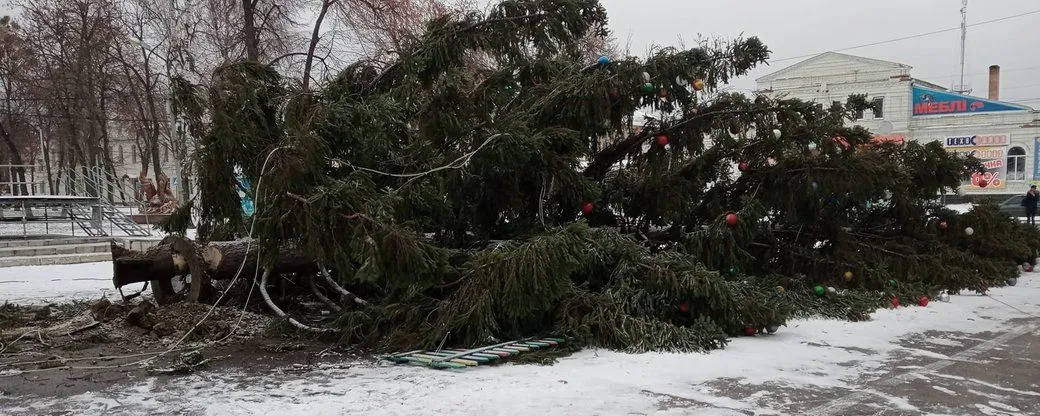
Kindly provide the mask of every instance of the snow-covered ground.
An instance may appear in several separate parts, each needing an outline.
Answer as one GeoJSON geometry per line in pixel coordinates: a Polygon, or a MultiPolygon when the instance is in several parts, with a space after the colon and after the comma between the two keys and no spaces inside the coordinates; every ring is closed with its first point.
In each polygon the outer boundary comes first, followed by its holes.
{"type": "MultiPolygon", "coordinates": [[[[1011,331],[1035,333],[1037,321],[1024,325],[1020,319],[1040,316],[1040,274],[1026,274],[1016,287],[994,289],[989,297],[972,294],[953,296],[950,303],[933,302],[926,307],[909,307],[875,312],[872,321],[857,323],[817,319],[797,320],[774,335],[735,338],[726,349],[704,354],[645,353],[634,354],[588,349],[561,360],[552,366],[510,364],[453,371],[399,365],[346,362],[336,365],[285,368],[267,375],[226,372],[206,372],[179,378],[165,379],[149,378],[114,387],[69,397],[0,400],[0,414],[53,414],[332,415],[515,415],[519,414],[558,415],[695,414],[700,415],[785,414],[798,396],[774,393],[788,389],[819,391],[830,389],[855,389],[864,378],[892,371],[891,361],[897,357],[956,361],[965,359],[903,345],[908,337],[919,336],[924,344],[950,348],[963,345],[976,334],[1011,331]],[[724,382],[751,393],[740,395],[719,385],[724,382]]],[[[109,287],[110,265],[100,263],[88,265],[0,269],[0,301],[38,301],[41,287],[50,291],[46,299],[99,296],[103,287],[109,287]]],[[[873,399],[881,398],[893,409],[912,410],[907,397],[870,391],[873,399]]],[[[0,385],[17,380],[0,375],[0,385]]]]}
{"type": "Polygon", "coordinates": [[[35,305],[53,303],[77,299],[81,300],[96,299],[115,292],[112,281],[113,266],[111,262],[94,263],[67,265],[18,267],[0,268],[0,304],[7,302],[25,305],[35,305]]]}

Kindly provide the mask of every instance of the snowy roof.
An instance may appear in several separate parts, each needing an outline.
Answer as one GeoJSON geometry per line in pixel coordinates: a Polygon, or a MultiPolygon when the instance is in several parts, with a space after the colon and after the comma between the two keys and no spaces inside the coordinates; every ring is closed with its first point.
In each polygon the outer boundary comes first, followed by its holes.
{"type": "Polygon", "coordinates": [[[811,57],[759,78],[755,80],[760,83],[767,82],[780,78],[785,75],[808,66],[829,60],[848,61],[867,66],[885,69],[908,71],[913,67],[905,64],[877,59],[845,54],[836,52],[826,52],[821,54],[811,57]]]}

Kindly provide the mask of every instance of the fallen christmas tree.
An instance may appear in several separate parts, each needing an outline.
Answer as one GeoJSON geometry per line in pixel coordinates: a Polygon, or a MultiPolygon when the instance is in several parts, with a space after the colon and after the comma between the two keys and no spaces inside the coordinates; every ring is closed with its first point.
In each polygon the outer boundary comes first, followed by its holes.
{"type": "Polygon", "coordinates": [[[1033,259],[1040,246],[1040,234],[984,206],[961,216],[938,205],[936,195],[956,189],[980,163],[947,153],[937,143],[874,143],[869,131],[845,123],[871,104],[862,95],[828,108],[810,102],[720,92],[721,85],[767,61],[769,50],[756,38],[703,43],[689,50],[657,49],[646,59],[589,56],[580,39],[606,35],[606,12],[595,0],[509,0],[485,14],[446,15],[430,22],[424,35],[383,64],[367,60],[351,65],[318,91],[291,91],[276,70],[253,62],[232,63],[217,71],[208,95],[179,81],[178,106],[201,143],[198,159],[201,199],[200,237],[205,242],[252,236],[261,249],[264,283],[322,280],[324,297],[340,312],[334,329],[344,340],[386,351],[468,346],[533,335],[568,337],[573,343],[636,351],[659,350],[692,351],[723,347],[728,336],[773,328],[796,316],[817,315],[861,320],[894,297],[909,300],[947,290],[985,290],[1017,275],[1016,264],[1033,259]],[[283,247],[296,247],[323,267],[267,280],[283,247]],[[237,198],[237,171],[257,187],[249,191],[258,208],[253,218],[244,218],[237,198]]]}

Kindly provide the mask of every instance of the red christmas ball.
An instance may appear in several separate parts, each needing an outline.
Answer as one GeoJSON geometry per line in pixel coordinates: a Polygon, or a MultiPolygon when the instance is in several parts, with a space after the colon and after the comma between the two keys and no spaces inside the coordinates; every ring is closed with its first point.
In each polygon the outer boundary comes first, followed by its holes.
{"type": "Polygon", "coordinates": [[[609,97],[613,100],[619,99],[620,95],[617,89],[611,89],[609,92],[609,97]]]}
{"type": "Polygon", "coordinates": [[[927,306],[929,302],[929,298],[925,296],[921,296],[918,300],[918,305],[922,307],[926,307],[927,306]]]}
{"type": "Polygon", "coordinates": [[[594,208],[594,206],[591,202],[587,202],[583,204],[581,209],[583,213],[588,214],[592,212],[594,208]]]}
{"type": "Polygon", "coordinates": [[[737,214],[733,213],[728,213],[726,216],[726,222],[728,226],[732,227],[737,225],[738,221],[738,219],[737,214]]]}
{"type": "Polygon", "coordinates": [[[1028,265],[1024,268],[1025,272],[1033,272],[1034,268],[1033,266],[1029,265],[1028,265]]]}
{"type": "Polygon", "coordinates": [[[659,96],[662,98],[666,98],[668,95],[668,90],[665,88],[661,88],[659,92],[659,96]]]}
{"type": "Polygon", "coordinates": [[[896,297],[892,297],[891,300],[891,304],[893,308],[898,308],[900,305],[899,299],[896,297]]]}
{"type": "Polygon", "coordinates": [[[689,311],[689,305],[685,303],[683,303],[679,305],[679,311],[683,313],[688,313],[689,311]]]}
{"type": "Polygon", "coordinates": [[[757,329],[752,327],[745,327],[744,331],[745,335],[749,336],[753,336],[757,333],[757,329]]]}
{"type": "Polygon", "coordinates": [[[982,188],[984,188],[988,186],[988,181],[985,179],[980,179],[978,182],[978,186],[982,188]]]}
{"type": "Polygon", "coordinates": [[[667,136],[663,134],[661,134],[656,137],[656,141],[658,145],[663,146],[667,145],[669,142],[669,140],[667,136]]]}
{"type": "Polygon", "coordinates": [[[746,162],[740,162],[738,165],[738,169],[742,172],[748,172],[750,169],[749,164],[746,162]]]}

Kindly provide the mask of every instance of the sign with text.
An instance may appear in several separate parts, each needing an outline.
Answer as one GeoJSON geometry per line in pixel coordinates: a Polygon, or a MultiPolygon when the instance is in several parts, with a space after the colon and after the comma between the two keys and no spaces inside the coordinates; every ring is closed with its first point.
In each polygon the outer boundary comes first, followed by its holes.
{"type": "Polygon", "coordinates": [[[963,114],[1013,111],[1032,111],[1029,107],[974,97],[957,93],[912,85],[912,116],[919,116],[963,114]]]}
{"type": "Polygon", "coordinates": [[[1002,189],[1006,187],[1006,178],[1007,167],[1006,162],[1008,137],[1004,135],[975,135],[971,136],[962,136],[948,137],[943,141],[948,151],[967,156],[973,156],[981,162],[984,168],[982,172],[973,173],[970,180],[965,185],[975,188],[984,189],[1002,189]],[[986,187],[981,186],[985,180],[986,187]]]}

